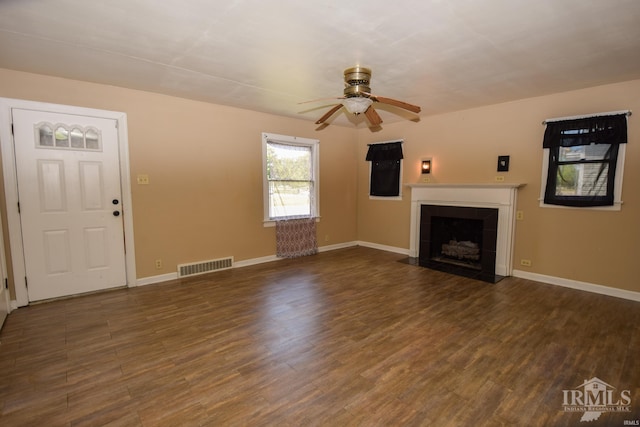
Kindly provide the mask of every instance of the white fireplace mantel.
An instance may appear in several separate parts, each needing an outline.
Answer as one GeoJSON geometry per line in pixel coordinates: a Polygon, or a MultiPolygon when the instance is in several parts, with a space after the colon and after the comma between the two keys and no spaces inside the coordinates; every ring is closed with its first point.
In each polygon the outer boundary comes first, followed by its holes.
{"type": "Polygon", "coordinates": [[[518,188],[522,187],[526,184],[498,183],[494,184],[407,184],[411,189],[411,219],[410,242],[410,257],[419,257],[420,221],[421,205],[433,205],[490,208],[498,209],[498,224],[496,248],[496,264],[495,273],[504,276],[511,276],[515,223],[515,213],[518,188]]]}

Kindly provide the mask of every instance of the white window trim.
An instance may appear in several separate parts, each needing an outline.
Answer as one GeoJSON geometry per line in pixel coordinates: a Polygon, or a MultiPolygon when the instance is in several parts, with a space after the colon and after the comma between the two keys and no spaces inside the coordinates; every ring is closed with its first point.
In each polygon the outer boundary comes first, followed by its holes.
{"type": "Polygon", "coordinates": [[[541,186],[539,202],[540,202],[540,207],[551,208],[567,209],[616,211],[620,211],[623,203],[621,199],[624,167],[626,150],[626,144],[619,144],[616,166],[614,181],[614,204],[610,206],[577,207],[551,204],[544,203],[545,191],[548,177],[549,157],[550,148],[544,148],[543,151],[542,174],[541,186]]]}
{"type": "Polygon", "coordinates": [[[315,211],[310,214],[318,221],[320,217],[320,198],[319,200],[320,188],[319,159],[319,139],[314,139],[268,133],[262,132],[262,139],[263,189],[263,223],[264,227],[271,227],[275,226],[276,220],[269,217],[269,184],[267,178],[267,141],[278,142],[294,145],[311,147],[312,153],[312,163],[314,186],[314,194],[315,204],[314,202],[315,211]]]}

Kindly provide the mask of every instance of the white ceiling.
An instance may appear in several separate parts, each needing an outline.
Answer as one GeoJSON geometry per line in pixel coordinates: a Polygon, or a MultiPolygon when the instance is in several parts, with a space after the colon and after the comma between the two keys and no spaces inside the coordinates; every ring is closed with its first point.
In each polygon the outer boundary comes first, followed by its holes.
{"type": "MultiPolygon", "coordinates": [[[[344,69],[358,64],[372,69],[372,93],[422,106],[422,116],[562,91],[640,78],[640,0],[387,0],[309,1],[297,0],[0,0],[0,67],[144,90],[314,121],[329,109],[330,100],[301,105],[300,101],[342,95],[344,69]]],[[[396,108],[375,104],[385,123],[417,117],[396,108]]],[[[329,123],[364,126],[363,117],[349,117],[342,111],[329,123]]]]}

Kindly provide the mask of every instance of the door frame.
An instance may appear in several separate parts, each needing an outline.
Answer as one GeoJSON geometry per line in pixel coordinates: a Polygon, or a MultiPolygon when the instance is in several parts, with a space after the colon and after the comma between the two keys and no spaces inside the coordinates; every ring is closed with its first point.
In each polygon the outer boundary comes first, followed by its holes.
{"type": "Polygon", "coordinates": [[[89,116],[115,120],[117,124],[120,177],[122,196],[122,213],[124,232],[124,240],[126,279],[126,287],[136,287],[136,276],[131,187],[128,140],[127,118],[126,113],[120,112],[15,99],[7,98],[0,98],[0,152],[2,156],[2,161],[9,240],[13,271],[13,279],[16,299],[14,308],[25,306],[29,304],[26,280],[20,279],[26,276],[26,271],[22,238],[22,229],[18,207],[18,186],[14,140],[12,132],[12,109],[23,109],[65,114],[89,116]]]}

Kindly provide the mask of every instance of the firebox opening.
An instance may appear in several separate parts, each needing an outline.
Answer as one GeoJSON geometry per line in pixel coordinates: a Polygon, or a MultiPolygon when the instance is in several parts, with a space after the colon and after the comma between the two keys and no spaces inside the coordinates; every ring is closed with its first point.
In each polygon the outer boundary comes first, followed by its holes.
{"type": "Polygon", "coordinates": [[[457,206],[431,205],[422,205],[420,220],[420,243],[418,263],[422,266],[488,282],[495,283],[504,277],[495,274],[496,270],[496,257],[498,209],[457,206]]]}
{"type": "Polygon", "coordinates": [[[432,237],[431,244],[430,259],[436,261],[448,263],[478,270],[482,270],[481,254],[483,227],[483,221],[478,219],[473,219],[442,217],[431,217],[431,224],[432,229],[431,233],[432,237]]]}

